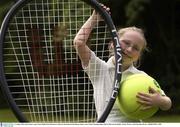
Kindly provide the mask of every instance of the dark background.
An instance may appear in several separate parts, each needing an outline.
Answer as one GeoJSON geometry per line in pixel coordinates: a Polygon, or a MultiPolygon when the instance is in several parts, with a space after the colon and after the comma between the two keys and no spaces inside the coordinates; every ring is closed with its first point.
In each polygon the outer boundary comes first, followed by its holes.
{"type": "MultiPolygon", "coordinates": [[[[180,114],[180,57],[179,53],[180,49],[180,0],[98,0],[111,8],[111,14],[114,22],[118,29],[119,28],[129,26],[135,26],[140,27],[144,29],[148,44],[150,51],[145,53],[141,62],[141,66],[140,68],[153,77],[158,81],[162,88],[165,92],[172,100],[173,105],[171,110],[165,112],[161,111],[159,112],[162,114],[170,113],[175,114],[180,114]]],[[[4,16],[15,0],[0,0],[0,25],[4,16]]],[[[2,91],[0,91],[0,108],[6,108],[7,104],[4,98],[3,99],[2,91]]]]}

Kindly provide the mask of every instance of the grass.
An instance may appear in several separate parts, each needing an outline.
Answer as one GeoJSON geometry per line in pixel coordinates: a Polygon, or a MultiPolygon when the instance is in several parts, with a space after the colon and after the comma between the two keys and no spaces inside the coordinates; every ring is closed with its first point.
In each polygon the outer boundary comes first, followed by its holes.
{"type": "Polygon", "coordinates": [[[10,109],[0,109],[0,122],[18,122],[18,121],[15,116],[10,109]]]}
{"type": "MultiPolygon", "coordinates": [[[[164,123],[164,122],[167,123],[176,123],[180,122],[180,115],[175,115],[169,114],[171,115],[156,115],[153,117],[146,120],[143,121],[145,122],[147,122],[150,123],[148,122],[152,123],[150,122],[164,123]]],[[[0,109],[0,122],[18,122],[18,121],[10,109],[0,109]]]]}
{"type": "Polygon", "coordinates": [[[144,121],[147,122],[157,122],[160,123],[158,122],[163,123],[176,123],[180,122],[180,115],[159,115],[155,116],[144,121]]]}

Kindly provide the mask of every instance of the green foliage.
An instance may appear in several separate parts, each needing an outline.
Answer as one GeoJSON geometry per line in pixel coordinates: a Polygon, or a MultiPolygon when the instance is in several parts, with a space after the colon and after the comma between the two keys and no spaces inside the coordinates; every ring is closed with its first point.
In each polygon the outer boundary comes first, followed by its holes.
{"type": "Polygon", "coordinates": [[[5,1],[1,1],[0,4],[0,27],[1,25],[1,24],[6,13],[11,6],[12,5],[12,1],[11,0],[7,0],[5,1]]]}
{"type": "Polygon", "coordinates": [[[144,23],[139,21],[143,21],[142,13],[143,13],[145,12],[147,8],[146,6],[150,4],[150,0],[133,0],[129,1],[129,2],[126,7],[125,10],[126,13],[125,13],[127,17],[127,21],[126,24],[128,25],[132,25],[138,22],[138,24],[140,24],[144,23]]]}

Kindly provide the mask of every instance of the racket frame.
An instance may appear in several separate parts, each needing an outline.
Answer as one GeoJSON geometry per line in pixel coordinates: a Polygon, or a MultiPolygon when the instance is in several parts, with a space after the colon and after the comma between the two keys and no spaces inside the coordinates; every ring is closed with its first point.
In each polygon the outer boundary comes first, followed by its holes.
{"type": "Polygon", "coordinates": [[[116,61],[115,67],[115,71],[114,84],[113,82],[114,86],[111,96],[107,105],[103,113],[99,118],[97,121],[98,122],[105,122],[114,104],[119,91],[120,84],[122,71],[121,72],[122,61],[121,48],[119,39],[119,35],[118,34],[115,26],[113,22],[110,14],[103,8],[102,7],[100,3],[96,0],[82,0],[93,7],[102,17],[106,23],[111,33],[112,38],[114,47],[115,61],[116,61]]]}
{"type": "MultiPolygon", "coordinates": [[[[121,52],[121,48],[117,31],[109,13],[105,10],[104,10],[99,2],[96,1],[98,0],[81,0],[93,7],[102,17],[105,21],[107,25],[110,30],[113,42],[114,47],[115,61],[116,61],[115,68],[114,86],[109,102],[100,118],[96,121],[99,122],[105,122],[106,119],[112,108],[114,104],[119,91],[121,76],[122,57],[121,52]]],[[[18,10],[20,8],[27,3],[31,1],[32,0],[18,0],[10,9],[7,13],[1,25],[0,38],[0,68],[1,66],[0,72],[0,76],[1,88],[5,96],[10,108],[11,108],[17,119],[21,122],[29,122],[21,111],[19,107],[17,106],[15,101],[14,100],[10,90],[9,90],[7,82],[4,71],[3,64],[3,44],[8,26],[9,23],[18,10]]]]}
{"type": "Polygon", "coordinates": [[[28,122],[28,121],[24,115],[21,111],[19,107],[17,106],[9,89],[8,86],[4,71],[3,56],[3,43],[5,39],[5,35],[8,27],[8,25],[12,18],[16,13],[20,7],[21,7],[29,1],[30,0],[19,0],[13,5],[12,6],[5,16],[3,21],[1,25],[0,34],[0,64],[1,69],[0,70],[0,79],[1,85],[0,85],[6,99],[9,105],[9,106],[18,120],[21,122],[28,122]]]}

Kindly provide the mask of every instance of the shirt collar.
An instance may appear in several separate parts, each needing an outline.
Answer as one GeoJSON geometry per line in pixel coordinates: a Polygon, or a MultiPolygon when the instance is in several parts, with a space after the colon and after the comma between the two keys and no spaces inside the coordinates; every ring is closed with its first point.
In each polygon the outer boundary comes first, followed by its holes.
{"type": "Polygon", "coordinates": [[[115,67],[114,63],[113,62],[113,57],[110,57],[107,62],[109,68],[110,68],[114,69],[115,67]]]}

